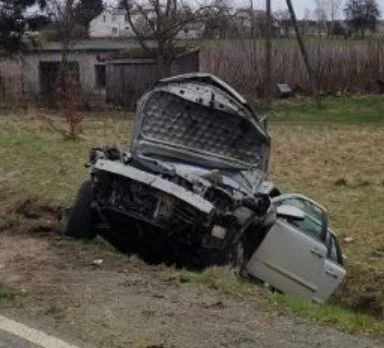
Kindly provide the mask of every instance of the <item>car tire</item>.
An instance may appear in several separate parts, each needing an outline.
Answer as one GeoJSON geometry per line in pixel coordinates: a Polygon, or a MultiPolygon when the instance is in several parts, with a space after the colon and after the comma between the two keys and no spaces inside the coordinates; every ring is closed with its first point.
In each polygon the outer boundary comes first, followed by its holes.
{"type": "Polygon", "coordinates": [[[97,236],[94,227],[95,216],[95,212],[92,208],[91,205],[94,198],[94,194],[92,184],[90,180],[88,180],[82,183],[78,191],[76,199],[69,216],[67,225],[66,230],[66,235],[74,238],[83,239],[87,239],[89,240],[97,236]]]}

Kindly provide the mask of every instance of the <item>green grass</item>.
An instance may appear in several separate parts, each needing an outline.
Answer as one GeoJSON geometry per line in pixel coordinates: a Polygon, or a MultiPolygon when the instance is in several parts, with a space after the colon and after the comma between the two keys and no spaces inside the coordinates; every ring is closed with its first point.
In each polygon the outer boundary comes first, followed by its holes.
{"type": "Polygon", "coordinates": [[[119,119],[95,117],[85,122],[84,127],[85,131],[77,141],[66,140],[56,129],[65,130],[65,125],[61,119],[49,113],[48,117],[42,118],[31,117],[17,118],[9,116],[0,118],[0,174],[4,173],[3,181],[0,181],[0,187],[5,191],[9,191],[10,196],[14,197],[29,196],[52,200],[60,204],[67,204],[71,201],[79,183],[88,176],[88,172],[84,165],[89,161],[89,151],[92,146],[100,146],[108,144],[122,146],[128,146],[130,131],[132,122],[119,119]],[[53,130],[51,126],[52,122],[56,126],[53,130]]]}
{"type": "Polygon", "coordinates": [[[289,313],[293,313],[302,317],[309,318],[318,322],[330,325],[345,332],[353,334],[367,334],[379,337],[382,337],[384,330],[384,320],[372,316],[357,312],[351,310],[342,306],[329,303],[321,304],[317,304],[309,301],[301,300],[279,293],[274,293],[267,289],[257,286],[253,280],[238,279],[235,275],[232,270],[225,268],[212,268],[200,273],[183,271],[174,278],[176,280],[186,281],[215,290],[222,294],[233,297],[237,299],[245,301],[260,308],[267,311],[275,309],[283,310],[289,313]]]}
{"type": "Polygon", "coordinates": [[[384,330],[384,321],[369,315],[358,313],[346,308],[337,305],[327,304],[317,304],[312,302],[301,300],[281,294],[270,294],[270,300],[274,305],[278,307],[294,313],[300,316],[309,318],[316,321],[330,325],[338,329],[351,334],[368,334],[380,337],[382,337],[384,330]]]}
{"type": "Polygon", "coordinates": [[[229,295],[236,298],[241,299],[259,298],[262,290],[250,281],[243,279],[239,279],[231,268],[214,267],[208,269],[203,272],[199,272],[181,271],[177,278],[182,282],[189,282],[196,284],[207,286],[208,288],[216,290],[225,295],[229,295]]]}
{"type": "Polygon", "coordinates": [[[20,295],[20,292],[13,287],[10,286],[1,282],[0,283],[0,308],[3,307],[7,307],[11,305],[18,295],[20,295]]]}
{"type": "Polygon", "coordinates": [[[384,96],[379,95],[375,96],[352,96],[330,97],[322,98],[321,104],[321,108],[317,107],[313,99],[309,98],[288,99],[275,101],[271,112],[267,113],[272,123],[277,122],[284,122],[304,124],[306,125],[313,123],[317,124],[321,123],[326,124],[349,124],[353,125],[358,124],[384,124],[384,96]]]}

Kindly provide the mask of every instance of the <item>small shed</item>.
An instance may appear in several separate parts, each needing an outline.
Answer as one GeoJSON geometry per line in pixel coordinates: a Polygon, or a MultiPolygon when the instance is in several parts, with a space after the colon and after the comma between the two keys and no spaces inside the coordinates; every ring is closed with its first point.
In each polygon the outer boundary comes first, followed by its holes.
{"type": "MultiPolygon", "coordinates": [[[[117,56],[106,59],[106,94],[107,102],[116,105],[133,109],[137,101],[143,93],[152,88],[158,79],[158,73],[157,64],[154,51],[152,54],[141,50],[135,50],[129,52],[121,53],[117,56]]],[[[199,49],[180,49],[180,53],[175,56],[171,66],[171,75],[176,75],[186,73],[199,71],[199,49]]]]}
{"type": "MultiPolygon", "coordinates": [[[[138,42],[131,40],[85,40],[76,42],[70,46],[67,53],[67,57],[71,71],[74,75],[79,85],[80,91],[78,98],[85,100],[94,97],[104,99],[105,82],[105,58],[122,51],[139,47],[138,42]]],[[[50,106],[54,106],[58,100],[58,91],[60,87],[60,75],[64,50],[63,46],[61,42],[50,42],[35,46],[24,52],[22,68],[22,74],[24,78],[24,89],[27,94],[31,96],[40,96],[41,100],[50,106]]]]}

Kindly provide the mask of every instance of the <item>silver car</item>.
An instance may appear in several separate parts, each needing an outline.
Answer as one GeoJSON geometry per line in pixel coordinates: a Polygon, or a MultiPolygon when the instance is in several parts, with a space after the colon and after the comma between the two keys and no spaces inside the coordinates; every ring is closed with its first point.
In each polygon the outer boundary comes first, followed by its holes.
{"type": "MultiPolygon", "coordinates": [[[[306,223],[306,215],[296,208],[279,205],[280,193],[276,187],[266,181],[269,158],[270,138],[264,122],[238,93],[218,78],[209,74],[198,73],[178,76],[161,80],[154,88],[143,96],[138,105],[130,150],[104,147],[91,149],[90,158],[90,179],[82,184],[68,221],[67,234],[74,237],[93,238],[99,231],[123,250],[137,253],[150,262],[167,262],[179,265],[199,268],[217,264],[231,264],[269,283],[278,289],[297,295],[317,299],[320,273],[320,260],[326,260],[326,245],[320,241],[312,240],[291,224],[306,223]],[[305,263],[311,256],[311,263],[305,263]]],[[[329,293],[325,294],[319,294],[318,300],[326,298],[329,293]]],[[[324,232],[324,243],[330,235],[324,232]]]]}

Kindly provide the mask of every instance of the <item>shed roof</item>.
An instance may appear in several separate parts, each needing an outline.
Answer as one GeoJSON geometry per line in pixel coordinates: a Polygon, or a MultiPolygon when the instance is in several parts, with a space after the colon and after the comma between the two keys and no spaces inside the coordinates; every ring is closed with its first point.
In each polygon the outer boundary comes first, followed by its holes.
{"type": "MultiPolygon", "coordinates": [[[[135,40],[82,40],[84,41],[79,41],[70,46],[69,50],[73,52],[90,52],[95,51],[114,52],[118,51],[135,49],[140,48],[139,42],[135,40]]],[[[42,52],[40,53],[49,52],[61,52],[63,49],[63,44],[60,42],[48,42],[30,48],[27,52],[42,52]]],[[[148,45],[154,47],[156,42],[152,41],[153,42],[147,42],[148,45]]]]}
{"type": "MultiPolygon", "coordinates": [[[[133,39],[123,40],[112,40],[83,40],[75,43],[69,47],[69,51],[74,52],[99,52],[112,53],[107,59],[118,59],[141,58],[155,58],[156,46],[156,41],[152,40],[146,41],[147,46],[152,50],[149,52],[144,50],[138,41],[133,39]]],[[[60,53],[63,49],[63,44],[60,42],[48,42],[30,48],[26,53],[60,53]]],[[[177,45],[176,50],[176,56],[187,54],[200,50],[196,48],[191,49],[183,45],[177,45]]]]}
{"type": "MultiPolygon", "coordinates": [[[[156,58],[156,51],[154,46],[150,51],[145,50],[141,47],[133,48],[112,53],[104,58],[105,61],[111,62],[111,61],[115,62],[134,61],[142,62],[147,61],[154,61],[156,58]]],[[[183,46],[176,46],[174,54],[175,52],[174,58],[178,58],[183,56],[192,54],[196,53],[200,51],[200,49],[196,47],[192,48],[183,46]]]]}

